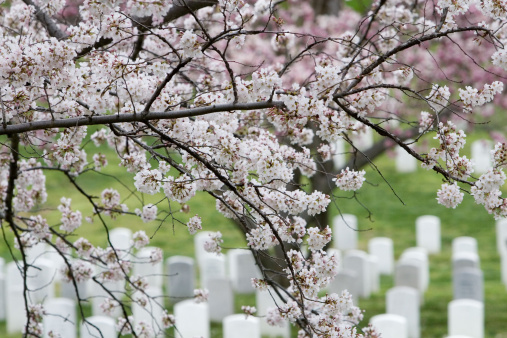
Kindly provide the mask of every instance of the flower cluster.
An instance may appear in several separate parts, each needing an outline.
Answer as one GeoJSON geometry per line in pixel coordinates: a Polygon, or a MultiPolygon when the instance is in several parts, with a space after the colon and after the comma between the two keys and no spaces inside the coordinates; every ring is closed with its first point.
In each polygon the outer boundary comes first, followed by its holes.
{"type": "Polygon", "coordinates": [[[442,184],[441,189],[439,189],[437,193],[437,197],[438,203],[443,205],[449,208],[455,208],[462,202],[464,195],[460,190],[460,189],[456,182],[454,184],[450,184],[446,183],[442,184]]]}
{"type": "Polygon", "coordinates": [[[473,170],[472,162],[465,156],[460,156],[460,151],[464,146],[466,142],[466,135],[463,130],[456,130],[456,126],[449,120],[445,125],[441,122],[439,122],[437,135],[433,138],[438,140],[441,145],[437,148],[431,148],[425,159],[421,164],[425,169],[431,169],[437,164],[439,159],[444,160],[450,174],[461,179],[467,179],[472,174],[473,170]]]}
{"type": "Polygon", "coordinates": [[[339,189],[346,191],[355,191],[361,188],[363,183],[365,180],[364,175],[366,174],[364,170],[359,171],[351,170],[347,167],[346,169],[342,170],[340,174],[336,175],[336,177],[332,179],[336,184],[339,189]]]}
{"type": "Polygon", "coordinates": [[[204,243],[204,248],[207,252],[220,254],[221,250],[221,246],[220,246],[223,241],[222,238],[222,234],[218,231],[219,232],[210,233],[209,236],[204,243]]]}
{"type": "Polygon", "coordinates": [[[152,195],[156,193],[160,190],[161,185],[162,175],[159,170],[155,169],[151,170],[147,169],[143,169],[136,174],[134,178],[135,183],[134,184],[138,191],[152,195]]]}
{"type": "Polygon", "coordinates": [[[487,172],[479,177],[475,184],[471,189],[471,195],[475,198],[476,203],[484,205],[487,211],[495,215],[495,217],[503,217],[507,216],[507,207],[504,199],[501,197],[502,193],[500,189],[505,182],[506,176],[502,169],[496,169],[492,168],[487,172]]]}
{"type": "Polygon", "coordinates": [[[251,315],[253,316],[257,311],[258,310],[254,307],[250,306],[242,306],[241,309],[247,316],[251,315]]]}
{"type": "Polygon", "coordinates": [[[196,215],[189,219],[189,220],[187,223],[188,230],[190,234],[195,234],[197,231],[202,229],[202,224],[201,219],[200,217],[196,215]]]}
{"type": "Polygon", "coordinates": [[[65,281],[70,282],[74,280],[77,282],[82,282],[90,280],[93,276],[93,270],[92,265],[84,261],[80,260],[77,260],[73,262],[72,261],[70,269],[67,265],[63,265],[61,273],[65,281]]]}
{"type": "Polygon", "coordinates": [[[327,227],[322,230],[318,229],[320,228],[312,227],[307,229],[307,232],[309,236],[308,240],[307,240],[310,250],[315,251],[322,250],[326,244],[330,242],[331,238],[331,230],[328,225],[327,227]]]}
{"type": "Polygon", "coordinates": [[[144,231],[141,230],[133,234],[132,241],[133,239],[133,246],[137,249],[144,247],[149,244],[149,238],[144,231]]]}
{"type": "Polygon", "coordinates": [[[503,83],[498,81],[494,81],[491,85],[485,84],[483,89],[479,91],[478,89],[467,86],[464,90],[459,88],[459,93],[460,97],[463,102],[465,111],[471,112],[474,107],[482,106],[487,103],[492,101],[495,95],[503,91],[503,83]]]}
{"type": "Polygon", "coordinates": [[[47,199],[47,194],[45,185],[46,179],[41,169],[33,169],[40,165],[33,157],[27,161],[25,160],[20,161],[19,167],[20,173],[16,180],[17,194],[13,201],[14,208],[18,211],[28,211],[34,207],[36,203],[45,203],[47,199]]]}
{"type": "Polygon", "coordinates": [[[70,204],[72,203],[70,198],[61,197],[61,203],[58,207],[58,209],[62,214],[61,220],[62,224],[60,227],[61,230],[68,232],[72,232],[76,229],[81,226],[82,219],[82,215],[80,211],[72,211],[70,204]]]}
{"type": "Polygon", "coordinates": [[[434,121],[434,119],[430,112],[422,111],[419,118],[419,133],[421,133],[425,132],[430,129],[434,121]]]}
{"type": "Polygon", "coordinates": [[[449,104],[450,92],[449,88],[446,86],[440,86],[435,83],[432,87],[431,91],[427,97],[427,101],[433,111],[437,112],[437,113],[444,109],[449,104]]]}
{"type": "Polygon", "coordinates": [[[142,211],[138,209],[135,210],[136,214],[141,217],[141,220],[145,223],[150,222],[156,219],[158,209],[156,205],[150,204],[148,204],[143,207],[142,211]]]}
{"type": "Polygon", "coordinates": [[[29,316],[28,321],[27,332],[23,332],[28,336],[33,336],[35,337],[43,335],[43,319],[46,312],[42,304],[30,304],[28,311],[29,316]]]}
{"type": "Polygon", "coordinates": [[[207,302],[208,300],[209,293],[207,289],[195,289],[194,292],[194,299],[196,303],[207,302]]]}
{"type": "Polygon", "coordinates": [[[198,39],[197,35],[193,33],[193,31],[188,30],[183,33],[183,34],[180,40],[180,41],[179,45],[182,51],[182,55],[185,57],[197,57],[201,55],[200,44],[198,41],[198,39]]]}

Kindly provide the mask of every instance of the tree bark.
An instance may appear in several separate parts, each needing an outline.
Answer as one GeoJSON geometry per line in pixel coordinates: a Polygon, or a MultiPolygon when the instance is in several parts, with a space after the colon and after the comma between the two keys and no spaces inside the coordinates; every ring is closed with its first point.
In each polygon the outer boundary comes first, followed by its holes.
{"type": "Polygon", "coordinates": [[[316,15],[337,15],[340,10],[341,10],[342,6],[342,0],[315,0],[311,2],[314,9],[316,15]]]}

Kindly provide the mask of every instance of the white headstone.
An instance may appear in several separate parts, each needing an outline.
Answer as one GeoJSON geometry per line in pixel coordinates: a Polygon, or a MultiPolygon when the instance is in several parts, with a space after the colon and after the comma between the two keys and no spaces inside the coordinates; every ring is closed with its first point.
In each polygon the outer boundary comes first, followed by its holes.
{"type": "Polygon", "coordinates": [[[290,325],[286,320],[282,326],[272,326],[267,323],[266,319],[266,315],[269,309],[275,308],[282,305],[283,303],[279,296],[271,289],[268,291],[262,291],[256,290],[256,308],[257,310],[256,315],[259,316],[260,322],[260,328],[262,336],[271,337],[277,337],[290,338],[290,325]]]}
{"type": "Polygon", "coordinates": [[[6,302],[7,300],[5,295],[6,293],[6,284],[7,282],[5,274],[1,274],[0,277],[0,321],[5,321],[6,319],[6,312],[7,306],[6,302]]]}
{"type": "Polygon", "coordinates": [[[502,255],[500,256],[501,274],[501,279],[504,285],[507,287],[507,255],[502,255]]]}
{"type": "Polygon", "coordinates": [[[123,258],[129,254],[129,250],[131,247],[132,236],[132,232],[130,229],[126,228],[119,227],[119,228],[112,229],[109,233],[109,239],[112,246],[117,252],[118,256],[121,258],[123,258]]]}
{"type": "Polygon", "coordinates": [[[407,320],[403,317],[399,315],[393,314],[382,314],[371,317],[370,322],[377,330],[381,335],[382,337],[389,338],[408,338],[408,333],[407,320]]]}
{"type": "Polygon", "coordinates": [[[176,324],[176,337],[186,338],[191,337],[198,337],[209,338],[210,336],[209,311],[207,303],[197,303],[193,300],[187,300],[177,303],[174,307],[174,313],[176,324]]]}
{"type": "Polygon", "coordinates": [[[392,239],[385,237],[377,237],[371,239],[368,243],[368,248],[370,255],[375,255],[378,259],[378,268],[380,274],[388,275],[392,275],[394,268],[394,256],[393,243],[392,239]]]}
{"type": "Polygon", "coordinates": [[[137,302],[132,302],[132,312],[134,319],[134,326],[137,326],[141,322],[148,324],[152,330],[152,337],[164,337],[163,331],[164,329],[162,323],[162,317],[164,309],[164,301],[162,289],[159,287],[148,287],[145,291],[146,295],[142,294],[138,291],[134,294],[133,298],[141,297],[146,300],[146,305],[143,306],[137,302]]]}
{"type": "Polygon", "coordinates": [[[55,297],[55,282],[57,274],[57,269],[53,261],[43,258],[38,258],[33,262],[34,266],[29,267],[27,271],[27,285],[30,292],[31,301],[34,303],[40,303],[44,301],[55,297]]]}
{"type": "Polygon", "coordinates": [[[26,319],[26,314],[23,292],[23,284],[24,286],[22,275],[20,269],[23,270],[22,266],[18,266],[14,261],[7,264],[6,277],[5,301],[8,306],[6,314],[7,333],[12,334],[21,333],[25,325],[26,319]]]}
{"type": "Polygon", "coordinates": [[[406,260],[400,260],[397,264],[395,269],[394,286],[402,286],[411,287],[415,289],[419,292],[420,300],[421,305],[423,302],[424,284],[422,274],[422,265],[420,261],[412,259],[408,259],[406,260]]]}
{"type": "Polygon", "coordinates": [[[82,338],[103,338],[116,337],[118,334],[115,328],[115,320],[109,317],[101,316],[93,316],[86,318],[86,321],[83,321],[81,325],[80,336],[82,338]]]}
{"type": "Polygon", "coordinates": [[[419,292],[414,288],[403,286],[398,286],[387,291],[386,296],[386,312],[389,314],[395,314],[403,317],[407,320],[408,334],[410,338],[420,338],[420,309],[419,298],[420,300],[419,292]]]}
{"type": "MultiPolygon", "coordinates": [[[[64,260],[59,252],[57,252],[54,248],[50,246],[45,243],[41,242],[32,247],[28,248],[26,254],[26,261],[32,265],[36,265],[41,260],[51,261],[54,267],[59,267],[65,264],[64,260]]],[[[56,281],[60,279],[60,274],[56,274],[53,279],[56,281]]]]}
{"type": "Polygon", "coordinates": [[[44,303],[45,313],[43,320],[44,336],[48,337],[51,333],[58,334],[62,337],[69,338],[73,338],[77,337],[76,314],[76,304],[73,300],[65,298],[54,298],[49,300],[44,303]]]}
{"type": "MultiPolygon", "coordinates": [[[[396,159],[395,163],[396,165],[396,169],[398,173],[407,173],[416,172],[418,165],[418,161],[404,149],[398,146],[396,149],[396,159]]],[[[410,143],[414,140],[408,140],[404,142],[408,144],[410,143]]]]}
{"type": "Polygon", "coordinates": [[[373,137],[373,133],[371,128],[366,128],[358,132],[353,132],[351,136],[351,139],[355,147],[360,151],[364,151],[372,147],[374,143],[373,137]]]}
{"type": "Polygon", "coordinates": [[[256,292],[251,283],[252,278],[261,278],[260,272],[255,262],[254,256],[250,250],[233,249],[228,251],[227,256],[229,271],[229,275],[235,292],[242,294],[252,293],[256,292]]]}
{"type": "MultiPolygon", "coordinates": [[[[60,298],[68,298],[77,301],[76,287],[74,285],[74,281],[68,280],[68,276],[63,275],[69,266],[65,263],[59,267],[58,272],[58,276],[59,284],[60,288],[58,296],[60,298]]],[[[77,291],[79,294],[79,298],[84,299],[88,298],[88,290],[91,289],[91,284],[95,282],[90,279],[86,281],[75,281],[77,286],[77,291]]],[[[71,265],[75,261],[74,258],[66,258],[71,265]]]]}
{"type": "Polygon", "coordinates": [[[497,246],[497,250],[500,255],[506,255],[507,253],[507,218],[503,218],[496,221],[496,232],[497,246]]]}
{"type": "Polygon", "coordinates": [[[173,304],[187,298],[193,298],[193,291],[195,288],[195,278],[194,261],[191,257],[179,256],[172,256],[166,260],[166,269],[167,273],[166,277],[166,290],[170,300],[173,304]]]}
{"type": "Polygon", "coordinates": [[[357,276],[356,282],[357,281],[358,292],[361,297],[365,298],[369,298],[371,291],[371,279],[370,275],[371,273],[369,264],[368,259],[368,255],[366,252],[358,250],[351,250],[347,252],[344,258],[343,267],[347,270],[354,271],[357,276]]]}
{"type": "Polygon", "coordinates": [[[36,260],[44,256],[46,252],[48,252],[49,248],[50,248],[46,243],[42,242],[40,242],[33,246],[26,249],[25,253],[26,257],[26,261],[30,264],[31,264],[36,260]]]}
{"type": "Polygon", "coordinates": [[[259,320],[260,319],[252,316],[245,317],[247,316],[244,314],[238,314],[225,317],[223,321],[223,338],[259,338],[261,337],[259,320]]]}
{"type": "Polygon", "coordinates": [[[466,236],[461,236],[463,237],[458,237],[453,239],[452,246],[452,254],[454,255],[461,252],[467,252],[478,253],[477,245],[477,241],[475,238],[466,236]]]}
{"type": "MultiPolygon", "coordinates": [[[[59,297],[62,298],[67,298],[72,299],[77,301],[77,297],[75,287],[73,282],[71,281],[68,282],[64,280],[63,279],[60,283],[60,292],[59,297]]],[[[88,297],[87,291],[88,293],[88,285],[90,285],[86,282],[77,282],[77,286],[80,299],[84,299],[88,297]]]]}
{"type": "Polygon", "coordinates": [[[332,149],[333,153],[333,160],[335,169],[337,170],[344,167],[346,163],[346,157],[344,140],[340,137],[334,144],[334,148],[332,149]]]}
{"type": "Polygon", "coordinates": [[[209,292],[208,298],[209,312],[211,322],[221,322],[224,318],[233,314],[234,312],[234,295],[231,283],[229,279],[224,277],[217,277],[215,278],[211,278],[207,280],[207,288],[209,292]]]}
{"type": "Polygon", "coordinates": [[[328,248],[327,251],[328,256],[334,256],[337,262],[337,263],[336,267],[339,272],[343,267],[343,264],[342,253],[340,250],[332,248],[328,248]]]}
{"type": "Polygon", "coordinates": [[[503,255],[507,254],[507,218],[503,218],[496,221],[496,232],[497,246],[497,250],[500,255],[505,254],[503,255]]]}
{"type": "Polygon", "coordinates": [[[435,254],[440,252],[441,248],[441,233],[440,226],[441,228],[440,220],[437,216],[425,215],[426,216],[421,216],[416,219],[416,238],[417,246],[424,248],[431,254],[435,254]]]}
{"type": "Polygon", "coordinates": [[[453,270],[457,270],[461,268],[475,268],[480,269],[480,262],[479,257],[476,253],[463,251],[464,252],[460,252],[453,254],[452,258],[452,262],[453,270]]]}
{"type": "Polygon", "coordinates": [[[405,250],[400,257],[400,261],[405,260],[417,260],[421,262],[422,275],[421,275],[424,291],[428,289],[430,279],[429,264],[429,260],[427,251],[425,248],[417,247],[413,247],[405,250]]]}
{"type": "Polygon", "coordinates": [[[201,288],[207,288],[208,280],[215,278],[226,278],[226,264],[224,255],[219,255],[213,254],[211,255],[207,255],[202,259],[202,263],[200,266],[200,274],[201,288]]]}
{"type": "Polygon", "coordinates": [[[478,301],[469,299],[460,299],[451,301],[448,306],[448,331],[449,335],[466,335],[475,338],[484,338],[484,304],[478,301]]]}
{"type": "Polygon", "coordinates": [[[112,299],[110,294],[103,288],[105,288],[110,292],[118,299],[122,299],[123,295],[125,291],[125,283],[123,280],[117,281],[110,281],[98,283],[90,279],[90,283],[88,283],[87,293],[92,305],[92,316],[110,316],[115,318],[121,316],[121,310],[119,306],[112,310],[111,313],[107,313],[103,310],[101,306],[107,298],[112,299]]]}
{"type": "Polygon", "coordinates": [[[465,267],[453,271],[453,289],[454,299],[472,299],[483,302],[484,297],[483,274],[481,270],[477,268],[465,267]]]}
{"type": "Polygon", "coordinates": [[[163,283],[163,265],[162,261],[151,263],[151,257],[154,252],[157,248],[153,247],[145,247],[140,249],[136,255],[135,262],[133,269],[133,274],[134,276],[138,275],[146,278],[149,285],[155,287],[162,287],[163,283]]]}
{"type": "Polygon", "coordinates": [[[343,250],[357,249],[358,232],[357,229],[357,218],[355,215],[347,214],[343,214],[335,217],[333,221],[333,238],[334,240],[333,245],[336,249],[343,250]]]}
{"type": "Polygon", "coordinates": [[[5,265],[5,261],[4,259],[0,257],[0,321],[2,321],[6,319],[6,299],[5,295],[6,289],[6,284],[5,265]]]}
{"type": "Polygon", "coordinates": [[[341,269],[337,274],[334,279],[330,282],[327,288],[330,293],[335,293],[339,295],[342,291],[347,290],[352,297],[354,305],[358,306],[359,302],[359,298],[360,294],[359,290],[358,275],[355,271],[345,269],[341,269]]]}
{"type": "Polygon", "coordinates": [[[471,159],[473,163],[474,171],[475,173],[480,174],[486,173],[492,166],[492,160],[491,156],[492,144],[489,140],[479,140],[473,142],[471,148],[471,159]]]}
{"type": "Polygon", "coordinates": [[[368,262],[370,278],[371,283],[370,286],[371,292],[374,293],[380,291],[380,276],[378,268],[378,263],[379,259],[376,256],[372,255],[368,255],[368,262]]]}
{"type": "Polygon", "coordinates": [[[205,251],[204,247],[204,243],[210,238],[209,235],[213,232],[207,231],[200,231],[194,235],[194,242],[195,258],[200,269],[202,265],[204,256],[205,257],[212,256],[216,256],[216,254],[205,251]]]}

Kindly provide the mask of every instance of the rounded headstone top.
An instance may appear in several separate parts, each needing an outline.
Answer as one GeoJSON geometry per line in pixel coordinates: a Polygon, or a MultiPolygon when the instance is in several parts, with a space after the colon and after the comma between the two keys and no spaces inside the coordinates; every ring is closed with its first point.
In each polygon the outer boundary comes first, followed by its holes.
{"type": "Polygon", "coordinates": [[[375,237],[371,239],[370,239],[369,243],[374,244],[393,244],[393,240],[391,238],[385,237],[375,237]]]}
{"type": "Polygon", "coordinates": [[[422,215],[424,216],[419,216],[416,220],[416,224],[426,224],[430,223],[435,224],[440,224],[440,218],[436,216],[432,215],[422,215]]]}

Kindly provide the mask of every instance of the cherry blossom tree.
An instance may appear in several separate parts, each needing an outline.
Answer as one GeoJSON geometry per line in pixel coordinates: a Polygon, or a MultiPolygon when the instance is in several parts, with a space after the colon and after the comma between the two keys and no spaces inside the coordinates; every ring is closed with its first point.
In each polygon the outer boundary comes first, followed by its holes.
{"type": "MultiPolygon", "coordinates": [[[[436,193],[439,203],[455,209],[467,191],[495,217],[507,216],[507,203],[500,190],[506,178],[502,168],[507,160],[507,145],[499,142],[493,152],[493,166],[485,175],[474,175],[472,161],[461,154],[467,138],[456,119],[471,121],[492,102],[505,106],[505,97],[500,97],[507,64],[507,3],[501,0],[421,1],[377,0],[364,16],[344,8],[334,15],[316,16],[306,1],[235,0],[117,1],[12,0],[0,6],[0,133],[2,137],[0,194],[2,230],[24,279],[24,300],[27,320],[24,331],[27,336],[41,336],[44,304],[34,303],[29,296],[27,250],[41,242],[51,246],[63,258],[62,275],[74,285],[81,312],[88,299],[80,296],[77,283],[90,280],[111,296],[104,301],[103,309],[119,308],[122,314],[117,325],[119,333],[150,337],[174,325],[174,317],[163,308],[160,328],[144,323],[135,326],[129,311],[134,304],[147,305],[147,280],[132,274],[132,254],[151,242],[145,231],[136,232],[128,249],[120,250],[110,245],[105,248],[95,246],[85,237],[74,235],[92,221],[101,223],[107,237],[110,218],[126,214],[142,223],[160,220],[163,227],[178,221],[178,212],[163,213],[164,201],[185,204],[199,193],[208,194],[216,201],[216,210],[225,217],[236,220],[263,276],[251,282],[258,289],[272,288],[283,301],[267,318],[274,325],[285,320],[298,327],[300,337],[376,337],[372,329],[356,329],[363,315],[347,294],[327,294],[322,292],[337,273],[337,260],[323,250],[333,236],[323,215],[332,201],[330,190],[358,191],[367,177],[360,168],[389,146],[402,147],[428,170],[439,173],[445,182],[436,193]],[[132,211],[117,190],[105,187],[100,196],[93,196],[78,180],[84,173],[99,173],[113,157],[117,157],[122,168],[134,177],[123,182],[132,189],[129,198],[136,200],[139,206],[132,211]],[[59,224],[49,224],[42,211],[47,203],[46,176],[49,171],[59,171],[94,208],[91,216],[73,207],[71,199],[63,193],[56,211],[62,217],[59,224]],[[345,139],[357,153],[352,136],[370,128],[382,141],[340,169],[330,165],[336,141],[345,139]],[[276,246],[284,263],[277,271],[268,266],[276,246]],[[112,281],[124,281],[128,286],[121,297],[108,288],[112,281]],[[308,189],[300,183],[317,176],[325,178],[308,189]],[[429,137],[435,142],[415,148],[411,145],[429,137]],[[101,144],[110,147],[109,156],[96,151],[101,144]],[[147,195],[158,196],[158,203],[144,202],[147,195]],[[318,218],[317,227],[309,221],[318,218]]],[[[191,234],[206,228],[206,222],[197,213],[184,225],[191,234]]],[[[205,244],[206,251],[220,253],[223,236],[217,231],[205,244]]],[[[206,299],[207,290],[196,290],[196,300],[206,299]]],[[[159,251],[150,257],[152,263],[163,259],[159,251]]]]}

